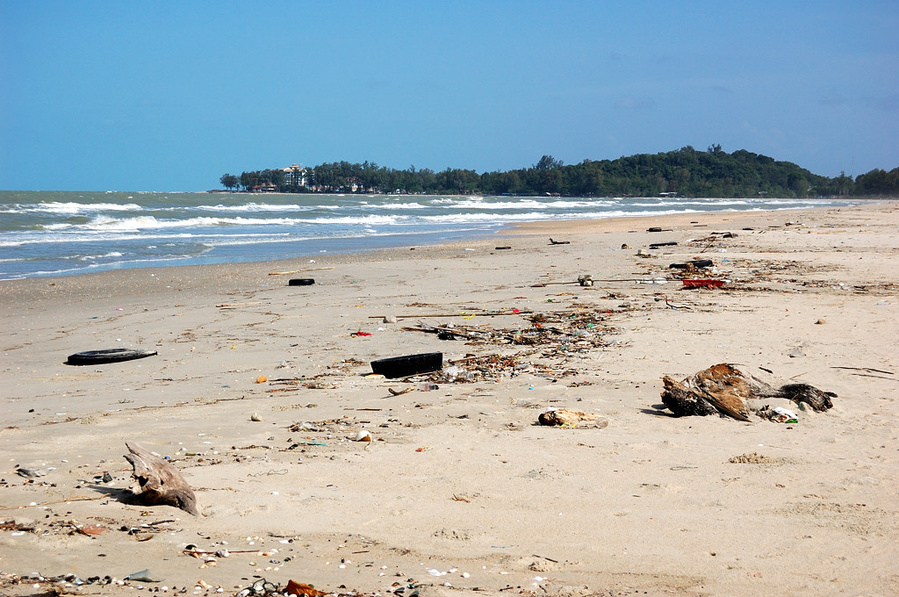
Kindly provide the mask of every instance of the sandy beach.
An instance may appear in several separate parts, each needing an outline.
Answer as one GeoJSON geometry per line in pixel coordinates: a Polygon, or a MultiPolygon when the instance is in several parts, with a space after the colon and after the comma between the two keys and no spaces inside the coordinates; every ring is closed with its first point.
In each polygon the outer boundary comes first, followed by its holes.
{"type": "Polygon", "coordinates": [[[272,263],[132,270],[0,282],[3,428],[0,433],[0,595],[239,594],[250,586],[285,587],[290,579],[328,593],[418,595],[899,595],[899,439],[899,359],[896,348],[899,331],[899,203],[874,202],[858,206],[798,211],[696,214],[650,218],[527,224],[485,240],[434,247],[419,246],[355,255],[319,255],[272,263]],[[795,411],[796,423],[722,417],[675,417],[661,404],[662,376],[680,379],[718,363],[734,363],[778,383],[805,383],[836,394],[832,409],[820,413],[779,398],[768,403],[795,411]],[[168,459],[196,492],[199,517],[169,506],[137,505],[125,441],[135,442],[168,459]],[[443,371],[396,380],[372,375],[372,359],[443,352],[443,371]],[[72,353],[120,347],[157,351],[155,356],[119,363],[75,367],[64,362],[72,353]],[[560,427],[538,425],[538,416],[552,408],[576,410],[607,421],[560,427]],[[683,277],[722,280],[722,287],[685,289],[683,277]],[[711,259],[713,267],[689,273],[669,265],[711,259]],[[313,286],[288,286],[292,278],[314,278],[313,286]]]}

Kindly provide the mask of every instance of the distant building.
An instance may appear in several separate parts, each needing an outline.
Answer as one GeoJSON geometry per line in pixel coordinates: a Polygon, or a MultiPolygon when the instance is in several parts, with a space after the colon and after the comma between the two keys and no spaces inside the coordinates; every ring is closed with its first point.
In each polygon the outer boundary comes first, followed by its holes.
{"type": "Polygon", "coordinates": [[[289,187],[305,187],[307,182],[306,169],[301,165],[294,163],[290,166],[281,169],[284,173],[285,179],[285,184],[289,187]]]}

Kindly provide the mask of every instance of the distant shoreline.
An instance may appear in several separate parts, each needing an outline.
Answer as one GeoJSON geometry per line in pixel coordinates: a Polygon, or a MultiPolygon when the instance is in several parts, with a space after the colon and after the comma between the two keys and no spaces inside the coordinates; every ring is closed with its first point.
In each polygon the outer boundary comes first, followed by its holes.
{"type": "Polygon", "coordinates": [[[467,195],[363,195],[200,193],[126,193],[29,192],[0,194],[0,209],[10,216],[0,222],[0,279],[77,275],[104,270],[204,264],[270,261],[304,255],[310,258],[329,253],[348,253],[485,238],[526,222],[564,222],[614,218],[651,217],[683,213],[707,213],[809,208],[862,203],[858,201],[767,199],[721,199],[705,200],[662,198],[487,197],[467,195]]]}

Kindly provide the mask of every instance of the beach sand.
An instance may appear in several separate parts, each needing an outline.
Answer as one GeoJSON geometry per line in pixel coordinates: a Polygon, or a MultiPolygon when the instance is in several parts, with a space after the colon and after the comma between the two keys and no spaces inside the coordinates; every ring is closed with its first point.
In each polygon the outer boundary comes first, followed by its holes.
{"type": "Polygon", "coordinates": [[[884,202],[805,211],[697,214],[652,218],[528,224],[482,241],[346,255],[321,254],[276,263],[124,270],[88,275],[0,282],[2,329],[0,467],[0,595],[186,593],[235,595],[262,579],[282,587],[291,579],[330,593],[450,595],[899,595],[899,440],[898,204],[884,202]],[[803,382],[837,394],[831,410],[819,414],[775,398],[769,404],[794,409],[798,423],[671,416],[659,400],[664,374],[678,379],[725,361],[783,382],[803,382]],[[126,500],[133,484],[124,442],[133,441],[167,458],[196,492],[201,517],[167,506],[135,506],[126,500]],[[373,359],[437,351],[457,379],[424,375],[408,380],[369,376],[373,359]],[[118,347],[153,349],[158,355],[112,365],[66,366],[71,353],[118,347]],[[669,263],[713,259],[714,269],[696,276],[726,280],[722,288],[685,290],[669,263]],[[600,415],[608,426],[545,427],[536,422],[551,406],[600,415]],[[456,339],[441,339],[428,328],[453,325],[456,339]],[[312,286],[288,286],[289,278],[314,277],[312,286]],[[352,441],[360,430],[369,430],[372,442],[352,441]],[[590,288],[575,282],[587,273],[596,281],[590,288]],[[535,313],[544,335],[533,341],[535,313]],[[17,467],[44,474],[26,479],[17,467]],[[649,243],[678,243],[649,250],[649,243]]]}

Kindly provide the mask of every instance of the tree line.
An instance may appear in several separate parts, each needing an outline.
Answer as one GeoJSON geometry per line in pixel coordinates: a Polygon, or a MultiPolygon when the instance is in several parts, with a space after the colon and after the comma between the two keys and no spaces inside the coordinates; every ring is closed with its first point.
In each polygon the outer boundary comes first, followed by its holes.
{"type": "Polygon", "coordinates": [[[546,154],[532,167],[514,170],[478,173],[474,170],[449,168],[440,172],[412,167],[402,170],[381,166],[372,162],[350,163],[345,161],[322,164],[308,168],[268,169],[241,173],[240,177],[225,173],[219,181],[228,190],[293,192],[524,195],[597,196],[654,196],[669,194],[684,197],[702,197],[741,198],[765,196],[790,198],[815,197],[855,197],[899,195],[899,168],[888,171],[877,169],[853,178],[842,173],[833,178],[817,175],[791,162],[781,161],[741,149],[729,154],[716,144],[701,152],[690,146],[666,153],[633,155],[612,160],[588,160],[569,166],[546,154]]]}

